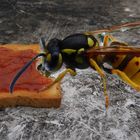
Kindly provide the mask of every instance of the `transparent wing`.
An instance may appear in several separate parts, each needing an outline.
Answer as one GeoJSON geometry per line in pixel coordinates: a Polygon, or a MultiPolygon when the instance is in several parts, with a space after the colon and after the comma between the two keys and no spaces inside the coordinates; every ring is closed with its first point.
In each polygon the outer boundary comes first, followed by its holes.
{"type": "MultiPolygon", "coordinates": [[[[126,55],[126,57],[121,62],[120,60],[112,62],[113,63],[113,67],[108,69],[109,68],[105,68],[109,73],[116,74],[124,81],[130,85],[132,87],[139,91],[140,91],[140,58],[140,46],[135,47],[133,46],[116,46],[114,47],[108,47],[96,49],[91,49],[86,52],[89,58],[94,58],[94,56],[101,55],[105,55],[105,57],[111,56],[115,55],[114,56],[126,55]],[[114,65],[118,64],[117,65],[117,66],[114,65]],[[122,63],[117,63],[120,62],[122,63]],[[128,55],[129,54],[131,55],[128,55]]],[[[115,58],[111,57],[107,59],[113,60],[115,58]]],[[[123,59],[123,56],[122,57],[123,59]]]]}
{"type": "Polygon", "coordinates": [[[113,55],[111,54],[120,55],[125,55],[129,54],[137,56],[140,56],[140,46],[134,47],[136,46],[119,46],[111,47],[105,46],[107,47],[102,48],[104,47],[94,48],[92,48],[86,51],[86,55],[89,55],[87,56],[92,57],[96,55],[113,55]]]}

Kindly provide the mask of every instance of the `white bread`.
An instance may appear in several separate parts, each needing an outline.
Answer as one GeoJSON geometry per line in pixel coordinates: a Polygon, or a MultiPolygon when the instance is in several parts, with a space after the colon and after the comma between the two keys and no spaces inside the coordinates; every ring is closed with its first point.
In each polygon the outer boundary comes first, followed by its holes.
{"type": "MultiPolygon", "coordinates": [[[[7,91],[0,89],[0,108],[10,107],[21,106],[35,107],[40,108],[49,108],[54,107],[56,108],[60,106],[61,102],[61,94],[60,83],[58,83],[56,84],[47,90],[39,92],[39,93],[32,90],[20,89],[19,91],[18,89],[13,92],[13,94],[11,94],[7,91]]],[[[2,47],[7,49],[11,49],[15,51],[18,51],[32,49],[35,53],[39,53],[40,52],[38,44],[25,45],[21,44],[7,44],[5,45],[0,45],[0,49],[2,47]]],[[[3,81],[0,76],[0,84],[2,84],[3,81]]],[[[0,69],[0,73],[2,73],[2,70],[5,70],[1,68],[0,69]]],[[[0,66],[1,64],[1,62],[4,61],[4,57],[3,60],[0,61],[0,66]]],[[[41,75],[40,75],[41,77],[43,76],[41,75]]],[[[47,77],[42,77],[45,78],[47,77]]],[[[7,88],[9,88],[8,86],[7,88]]],[[[16,72],[15,73],[16,75],[16,72]]],[[[1,86],[0,87],[1,89],[1,86]]]]}

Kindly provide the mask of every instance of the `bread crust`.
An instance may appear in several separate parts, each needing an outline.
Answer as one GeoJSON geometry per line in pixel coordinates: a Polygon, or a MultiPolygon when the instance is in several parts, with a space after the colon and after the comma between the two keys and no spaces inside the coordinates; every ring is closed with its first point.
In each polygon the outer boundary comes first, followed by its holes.
{"type": "MultiPolygon", "coordinates": [[[[23,106],[31,107],[42,108],[52,108],[52,107],[56,108],[60,107],[61,101],[61,92],[60,83],[58,83],[56,84],[47,90],[39,92],[37,92],[26,90],[15,90],[13,94],[11,94],[8,92],[1,92],[0,90],[0,108],[10,107],[23,106]]],[[[14,50],[18,51],[23,50],[31,49],[36,52],[38,53],[40,52],[38,44],[25,45],[21,44],[8,44],[4,45],[0,45],[0,47],[8,48],[14,50]]]]}

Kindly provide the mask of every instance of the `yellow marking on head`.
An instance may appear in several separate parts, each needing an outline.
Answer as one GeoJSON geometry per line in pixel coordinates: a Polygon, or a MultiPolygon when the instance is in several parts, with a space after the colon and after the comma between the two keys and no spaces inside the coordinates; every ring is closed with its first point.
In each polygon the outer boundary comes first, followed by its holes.
{"type": "Polygon", "coordinates": [[[50,52],[47,56],[47,61],[50,62],[51,60],[51,56],[50,52]]]}
{"type": "Polygon", "coordinates": [[[94,43],[94,42],[89,36],[88,39],[88,43],[89,47],[93,47],[94,43]]]}
{"type": "Polygon", "coordinates": [[[76,52],[76,50],[72,49],[63,49],[62,52],[65,53],[69,54],[69,55],[76,52]]]}
{"type": "Polygon", "coordinates": [[[63,62],[61,53],[59,53],[59,59],[57,64],[54,70],[52,71],[58,71],[56,70],[60,69],[60,68],[62,64],[62,60],[63,62]]]}
{"type": "Polygon", "coordinates": [[[57,66],[59,69],[62,64],[62,56],[60,52],[59,54],[59,58],[57,66]]]}
{"type": "Polygon", "coordinates": [[[84,48],[80,48],[82,49],[79,49],[77,53],[80,54],[86,50],[84,48]]]}

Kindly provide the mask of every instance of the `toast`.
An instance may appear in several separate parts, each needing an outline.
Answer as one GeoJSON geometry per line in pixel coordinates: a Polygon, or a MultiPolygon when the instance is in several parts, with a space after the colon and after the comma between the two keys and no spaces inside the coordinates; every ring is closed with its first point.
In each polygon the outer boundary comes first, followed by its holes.
{"type": "Polygon", "coordinates": [[[0,45],[0,96],[0,108],[10,107],[23,106],[33,107],[40,108],[49,108],[53,107],[56,108],[60,107],[61,101],[61,94],[60,83],[58,83],[53,86],[47,90],[42,91],[40,92],[36,92],[38,91],[45,86],[49,85],[54,79],[48,78],[41,75],[36,69],[36,65],[37,61],[33,62],[33,63],[21,76],[18,80],[15,86],[14,91],[11,95],[9,92],[9,86],[13,78],[19,69],[20,69],[33,57],[40,52],[39,48],[39,44],[24,45],[22,44],[8,44],[4,45],[0,45]]]}

